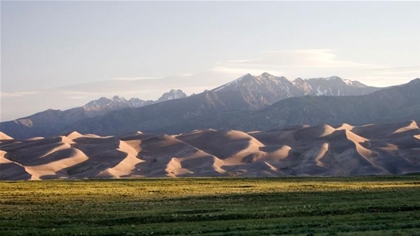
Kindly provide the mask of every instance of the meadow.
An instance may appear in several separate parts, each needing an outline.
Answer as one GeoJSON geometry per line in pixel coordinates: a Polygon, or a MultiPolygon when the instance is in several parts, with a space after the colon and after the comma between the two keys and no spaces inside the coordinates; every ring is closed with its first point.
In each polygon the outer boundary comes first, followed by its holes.
{"type": "Polygon", "coordinates": [[[0,235],[289,235],[420,235],[420,175],[400,176],[350,177],[342,178],[198,178],[150,179],[82,180],[10,181],[0,181],[0,235]]]}

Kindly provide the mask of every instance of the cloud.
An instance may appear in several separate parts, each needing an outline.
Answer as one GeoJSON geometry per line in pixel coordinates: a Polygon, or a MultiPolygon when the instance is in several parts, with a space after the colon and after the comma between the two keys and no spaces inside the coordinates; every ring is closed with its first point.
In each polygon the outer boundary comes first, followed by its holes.
{"type": "Polygon", "coordinates": [[[349,76],[350,79],[362,81],[370,85],[375,86],[388,86],[401,84],[406,83],[411,80],[420,77],[420,65],[408,65],[406,66],[376,66],[362,70],[353,76],[349,76]]]}
{"type": "Polygon", "coordinates": [[[410,65],[408,66],[376,66],[371,68],[367,68],[366,71],[370,73],[384,75],[397,74],[401,75],[402,74],[416,74],[420,75],[420,65],[410,65]]]}
{"type": "Polygon", "coordinates": [[[258,67],[252,67],[238,66],[233,65],[229,66],[219,66],[212,69],[211,71],[230,74],[238,76],[248,73],[255,75],[258,75],[267,72],[271,74],[278,75],[284,74],[284,72],[276,69],[273,69],[272,66],[258,67]]]}
{"type": "Polygon", "coordinates": [[[85,97],[92,96],[102,96],[107,94],[108,93],[98,92],[81,91],[65,90],[60,90],[59,92],[63,94],[76,96],[81,97],[81,96],[85,97]]]}
{"type": "Polygon", "coordinates": [[[235,60],[230,60],[226,62],[228,63],[238,64],[247,63],[252,63],[261,61],[261,59],[259,58],[257,59],[251,59],[235,60]]]}
{"type": "Polygon", "coordinates": [[[66,98],[70,99],[85,99],[88,97],[84,96],[70,96],[66,98]]]}
{"type": "Polygon", "coordinates": [[[293,67],[305,67],[328,68],[357,67],[368,67],[372,66],[372,65],[337,59],[337,56],[334,50],[330,49],[300,49],[298,50],[286,50],[266,51],[262,53],[262,58],[257,60],[249,60],[248,64],[261,65],[259,66],[268,65],[284,66],[293,67]],[[256,64],[253,62],[259,62],[256,64]]]}
{"type": "Polygon", "coordinates": [[[122,77],[118,78],[114,78],[110,80],[121,81],[132,81],[141,80],[156,79],[152,77],[122,77]]]}
{"type": "MultiPolygon", "coordinates": [[[[321,69],[324,73],[329,70],[333,71],[352,68],[353,69],[358,69],[369,68],[375,65],[359,63],[346,60],[339,60],[333,49],[300,49],[298,50],[281,50],[265,51],[260,53],[258,58],[252,59],[243,59],[229,60],[225,62],[219,62],[211,71],[234,74],[236,75],[245,73],[258,74],[265,72],[271,73],[277,75],[293,75],[299,77],[305,77],[307,71],[317,71],[313,76],[318,76],[321,69]],[[297,72],[303,72],[300,76],[297,72]]],[[[335,74],[331,72],[330,75],[335,74]]]]}
{"type": "Polygon", "coordinates": [[[362,63],[350,60],[342,59],[336,50],[323,48],[319,49],[276,50],[260,52],[254,59],[242,59],[228,60],[224,62],[220,62],[211,70],[223,73],[228,73],[234,75],[249,73],[256,75],[261,73],[266,72],[279,76],[285,76],[290,79],[300,77],[304,78],[325,77],[335,75],[345,78],[358,80],[369,85],[380,86],[384,86],[393,85],[399,83],[405,83],[412,79],[420,76],[420,65],[407,65],[393,66],[362,63]]]}
{"type": "Polygon", "coordinates": [[[23,92],[0,92],[0,97],[8,98],[9,97],[23,97],[29,95],[34,95],[40,93],[37,91],[27,91],[23,92]]]}

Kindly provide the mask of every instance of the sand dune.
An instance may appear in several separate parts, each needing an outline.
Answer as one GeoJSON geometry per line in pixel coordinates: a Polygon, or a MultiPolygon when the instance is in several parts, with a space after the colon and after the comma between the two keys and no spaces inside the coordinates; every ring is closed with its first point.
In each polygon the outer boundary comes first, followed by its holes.
{"type": "Polygon", "coordinates": [[[108,168],[102,171],[98,174],[98,177],[111,177],[115,178],[128,177],[134,175],[136,175],[137,167],[138,164],[145,161],[139,159],[129,154],[127,156],[116,165],[113,167],[108,168]]]}
{"type": "Polygon", "coordinates": [[[273,161],[277,162],[288,157],[292,148],[291,147],[286,145],[277,146],[271,145],[273,146],[266,146],[259,149],[266,152],[266,155],[259,160],[263,161],[261,160],[268,161],[273,161]]]}
{"type": "Polygon", "coordinates": [[[133,156],[137,156],[141,150],[141,140],[133,140],[121,141],[120,139],[119,144],[117,150],[121,151],[133,156]]]}
{"type": "Polygon", "coordinates": [[[227,131],[205,130],[201,132],[195,132],[187,134],[177,135],[177,139],[181,140],[205,152],[215,156],[223,160],[228,164],[238,164],[243,162],[245,157],[252,158],[250,159],[257,158],[265,153],[260,151],[260,147],[265,145],[253,137],[246,133],[241,131],[227,131]]]}
{"type": "Polygon", "coordinates": [[[403,127],[400,128],[393,132],[395,133],[399,133],[408,131],[413,130],[418,130],[419,128],[418,124],[414,121],[411,121],[407,126],[403,127]]]}
{"type": "Polygon", "coordinates": [[[12,180],[27,179],[31,179],[31,175],[26,171],[25,167],[18,163],[12,161],[6,158],[7,152],[0,150],[0,179],[12,180]]]}
{"type": "Polygon", "coordinates": [[[28,141],[34,141],[46,139],[43,137],[33,137],[25,140],[28,141]]]}
{"type": "Polygon", "coordinates": [[[345,130],[345,134],[347,138],[348,139],[353,142],[356,143],[360,143],[368,141],[369,139],[362,137],[348,130],[345,130]]]}
{"type": "Polygon", "coordinates": [[[13,138],[6,134],[2,132],[0,132],[0,140],[12,140],[13,138]]]}
{"type": "Polygon", "coordinates": [[[403,133],[409,131],[417,131],[420,129],[415,121],[410,121],[408,122],[397,123],[387,124],[371,124],[362,126],[354,127],[352,130],[354,133],[366,138],[380,139],[382,138],[391,136],[395,134],[403,133]]]}
{"type": "Polygon", "coordinates": [[[350,131],[355,127],[351,125],[346,123],[344,123],[339,126],[337,126],[336,130],[348,130],[350,131]]]}
{"type": "Polygon", "coordinates": [[[180,163],[182,167],[190,172],[184,176],[199,176],[203,175],[212,176],[216,176],[226,172],[221,167],[225,165],[225,161],[220,159],[201,150],[197,150],[194,154],[185,157],[179,158],[180,163]]]}
{"type": "Polygon", "coordinates": [[[268,146],[274,145],[275,146],[282,145],[286,145],[290,146],[295,145],[296,141],[294,137],[294,131],[274,130],[270,130],[272,131],[262,132],[257,132],[249,133],[250,135],[258,140],[265,145],[268,146]]]}
{"type": "Polygon", "coordinates": [[[312,126],[295,126],[277,130],[244,132],[236,130],[222,131],[210,129],[175,135],[157,135],[135,132],[123,135],[103,137],[91,134],[85,135],[75,132],[63,136],[22,140],[15,140],[2,133],[0,145],[0,179],[24,179],[35,180],[67,178],[71,179],[86,178],[114,178],[212,176],[331,176],[401,174],[420,172],[420,130],[416,122],[411,121],[397,124],[375,124],[360,126],[345,124],[334,127],[328,125],[312,126]]]}
{"type": "Polygon", "coordinates": [[[89,159],[83,152],[77,149],[71,149],[72,153],[65,158],[56,160],[55,160],[45,164],[37,165],[26,166],[25,168],[28,173],[31,174],[31,180],[37,180],[51,178],[68,178],[68,174],[63,170],[83,162],[89,159]]]}
{"type": "Polygon", "coordinates": [[[84,136],[78,132],[75,131],[71,133],[66,136],[68,138],[72,140],[73,140],[77,138],[84,136]]]}
{"type": "Polygon", "coordinates": [[[193,174],[193,172],[185,168],[183,168],[178,158],[172,158],[168,164],[167,165],[165,171],[169,174],[166,174],[170,177],[174,177],[186,175],[191,174],[193,174]]]}
{"type": "Polygon", "coordinates": [[[323,125],[319,126],[314,126],[301,129],[294,132],[294,139],[297,140],[302,141],[311,140],[324,137],[329,135],[333,133],[335,130],[334,128],[328,125],[323,125]]]}
{"type": "Polygon", "coordinates": [[[12,163],[14,162],[9,160],[5,157],[6,155],[8,153],[2,150],[0,150],[0,164],[12,163]]]}
{"type": "Polygon", "coordinates": [[[327,143],[323,143],[315,157],[315,161],[317,166],[324,167],[324,163],[322,162],[322,158],[324,157],[326,153],[329,149],[329,144],[327,143]]]}

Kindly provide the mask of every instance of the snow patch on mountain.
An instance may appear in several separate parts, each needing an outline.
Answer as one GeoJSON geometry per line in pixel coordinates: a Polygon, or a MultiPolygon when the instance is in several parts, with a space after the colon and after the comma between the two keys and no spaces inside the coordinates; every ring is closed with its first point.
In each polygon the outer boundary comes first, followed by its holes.
{"type": "Polygon", "coordinates": [[[176,90],[172,89],[168,92],[163,94],[156,102],[161,102],[171,100],[183,98],[187,97],[187,96],[182,90],[178,89],[176,90]]]}
{"type": "Polygon", "coordinates": [[[223,85],[212,90],[213,92],[217,92],[226,88],[229,87],[236,85],[240,82],[245,78],[248,77],[252,77],[252,75],[248,73],[230,82],[223,85]]]}
{"type": "Polygon", "coordinates": [[[173,89],[168,92],[163,94],[159,99],[155,101],[151,100],[142,100],[138,98],[132,98],[128,100],[123,97],[115,96],[110,99],[105,97],[100,98],[92,101],[83,106],[83,109],[88,112],[98,112],[114,110],[122,109],[128,107],[140,107],[153,104],[159,102],[161,102],[176,99],[183,98],[187,96],[182,90],[178,89],[173,89]]]}
{"type": "Polygon", "coordinates": [[[291,81],[284,77],[275,76],[265,72],[257,76],[253,76],[250,74],[246,74],[232,81],[214,89],[211,91],[220,94],[228,94],[233,91],[238,92],[244,97],[244,100],[248,102],[258,109],[286,98],[304,96],[308,95],[315,96],[346,96],[367,94],[379,90],[376,88],[367,86],[357,81],[345,80],[337,76],[312,78],[306,79],[298,78],[292,81],[291,81]]]}

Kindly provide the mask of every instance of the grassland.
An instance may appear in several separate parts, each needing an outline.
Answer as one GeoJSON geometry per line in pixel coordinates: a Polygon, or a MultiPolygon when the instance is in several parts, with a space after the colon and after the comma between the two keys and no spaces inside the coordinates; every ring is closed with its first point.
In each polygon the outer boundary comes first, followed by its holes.
{"type": "Polygon", "coordinates": [[[245,178],[241,179],[229,178],[210,179],[204,178],[182,179],[93,180],[63,181],[0,181],[0,235],[282,235],[286,234],[299,235],[420,235],[420,175],[407,176],[330,178],[245,178]]]}

